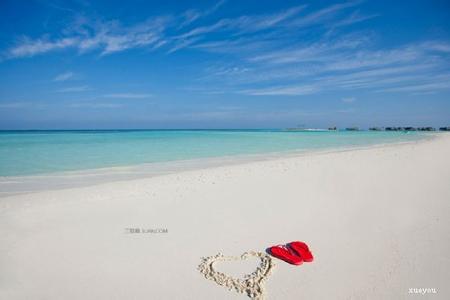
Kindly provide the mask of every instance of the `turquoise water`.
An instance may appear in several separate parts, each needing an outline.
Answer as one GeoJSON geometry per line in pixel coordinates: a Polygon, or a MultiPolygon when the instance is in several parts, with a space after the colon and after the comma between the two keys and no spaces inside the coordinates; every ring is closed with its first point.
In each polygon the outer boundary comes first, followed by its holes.
{"type": "Polygon", "coordinates": [[[384,132],[300,132],[273,130],[150,130],[146,131],[0,131],[0,176],[11,176],[41,174],[63,171],[80,170],[158,162],[241,155],[273,153],[279,152],[321,150],[371,145],[385,143],[408,141],[424,137],[422,133],[384,132]]]}

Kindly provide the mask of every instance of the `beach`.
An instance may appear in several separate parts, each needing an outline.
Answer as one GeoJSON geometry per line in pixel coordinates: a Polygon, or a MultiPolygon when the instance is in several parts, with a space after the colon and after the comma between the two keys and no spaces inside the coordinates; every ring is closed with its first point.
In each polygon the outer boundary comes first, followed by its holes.
{"type": "MultiPolygon", "coordinates": [[[[439,133],[434,138],[399,144],[323,153],[315,153],[176,172],[164,175],[109,182],[86,186],[27,193],[0,198],[0,299],[249,299],[246,295],[230,291],[203,276],[198,269],[201,259],[221,253],[227,256],[238,256],[249,251],[265,252],[267,247],[297,240],[308,243],[316,259],[295,267],[273,257],[274,265],[264,284],[266,299],[411,299],[425,287],[422,298],[449,299],[450,293],[447,283],[450,273],[450,200],[450,134],[439,133]]],[[[256,267],[256,259],[218,263],[216,269],[232,274],[251,273],[256,267]]]]}

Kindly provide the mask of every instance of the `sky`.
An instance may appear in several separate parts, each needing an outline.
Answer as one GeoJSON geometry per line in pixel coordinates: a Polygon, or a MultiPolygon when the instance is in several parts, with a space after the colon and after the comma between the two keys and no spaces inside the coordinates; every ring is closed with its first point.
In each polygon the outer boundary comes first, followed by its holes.
{"type": "Polygon", "coordinates": [[[229,128],[340,127],[357,126],[364,128],[371,126],[450,126],[450,0],[375,1],[238,1],[228,0],[200,1],[85,1],[36,0],[32,1],[1,0],[0,8],[0,129],[40,129],[229,128]]]}

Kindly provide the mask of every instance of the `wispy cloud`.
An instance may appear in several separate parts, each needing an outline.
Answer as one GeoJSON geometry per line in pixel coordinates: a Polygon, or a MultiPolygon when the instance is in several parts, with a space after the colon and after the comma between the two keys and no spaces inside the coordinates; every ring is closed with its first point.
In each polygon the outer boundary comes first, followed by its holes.
{"type": "Polygon", "coordinates": [[[57,75],[53,80],[54,81],[60,82],[61,81],[66,81],[73,78],[74,77],[74,73],[69,71],[70,72],[65,72],[57,75]]]}
{"type": "Polygon", "coordinates": [[[133,48],[149,47],[158,45],[162,45],[163,39],[162,32],[170,21],[170,17],[161,16],[149,20],[135,26],[127,27],[123,27],[118,21],[102,22],[92,22],[84,18],[80,18],[71,28],[63,30],[69,36],[58,39],[51,39],[47,36],[35,39],[24,37],[18,40],[17,44],[6,52],[6,58],[12,58],[29,57],[58,50],[73,48],[82,53],[94,50],[100,50],[101,55],[104,55],[122,51],[133,48]]]}
{"type": "MultiPolygon", "coordinates": [[[[283,27],[288,28],[315,24],[325,18],[329,18],[339,11],[355,6],[359,2],[353,1],[334,5],[312,12],[305,16],[300,14],[308,6],[302,5],[288,8],[272,14],[248,15],[223,19],[205,25],[189,28],[197,19],[213,14],[226,2],[221,0],[211,7],[202,11],[197,9],[190,9],[178,15],[167,15],[155,16],[143,22],[133,26],[124,26],[118,21],[91,20],[81,15],[68,27],[61,31],[62,38],[52,38],[48,35],[33,39],[29,37],[23,37],[18,40],[15,46],[7,50],[5,57],[10,58],[30,57],[36,55],[71,48],[83,53],[99,49],[101,56],[134,48],[142,48],[157,49],[163,46],[169,47],[167,52],[171,53],[187,47],[195,47],[207,34],[223,31],[230,31],[234,36],[283,27]]],[[[358,15],[352,15],[351,23],[362,18],[358,15]]]]}
{"type": "Polygon", "coordinates": [[[352,103],[356,101],[356,98],[354,97],[345,97],[341,99],[342,102],[347,103],[352,103]]]}
{"type": "MultiPolygon", "coordinates": [[[[175,14],[153,16],[139,23],[125,25],[117,20],[90,19],[79,15],[74,22],[53,36],[46,34],[36,38],[20,37],[14,47],[5,50],[3,57],[11,59],[71,49],[80,54],[92,52],[102,56],[142,47],[149,51],[159,51],[168,55],[187,49],[212,53],[219,57],[215,63],[209,65],[195,80],[204,87],[202,93],[208,94],[223,93],[235,93],[253,96],[301,96],[333,90],[350,90],[354,89],[389,92],[425,92],[447,89],[446,74],[450,67],[450,42],[444,39],[419,41],[393,47],[379,47],[377,34],[369,29],[357,31],[351,25],[382,16],[376,13],[366,14],[359,5],[363,1],[349,1],[317,8],[316,3],[281,8],[273,13],[236,15],[218,19],[215,14],[227,3],[222,0],[205,9],[191,9],[175,14]]],[[[151,94],[123,92],[98,96],[105,98],[142,99],[151,97],[151,94]]],[[[89,86],[76,86],[62,89],[58,92],[81,92],[89,90],[89,86]]],[[[70,71],[54,77],[54,81],[64,81],[74,77],[70,71]]]]}
{"type": "Polygon", "coordinates": [[[324,20],[328,19],[332,17],[337,13],[345,9],[359,5],[362,1],[350,1],[343,3],[332,5],[309,14],[306,16],[298,19],[290,24],[291,26],[304,27],[318,24],[324,22],[324,20]]]}
{"type": "MultiPolygon", "coordinates": [[[[162,33],[167,25],[171,18],[168,16],[160,16],[162,17],[157,17],[132,27],[123,27],[117,22],[110,22],[102,23],[94,28],[96,34],[85,36],[83,38],[78,45],[78,49],[82,52],[98,49],[101,49],[101,54],[104,55],[122,51],[133,48],[137,48],[153,46],[162,41],[163,39],[162,33]]],[[[89,30],[90,24],[84,24],[89,30]]]]}
{"type": "Polygon", "coordinates": [[[120,103],[73,103],[69,104],[69,107],[74,108],[85,108],[102,109],[106,108],[107,109],[115,109],[124,107],[124,105],[120,103]]]}
{"type": "Polygon", "coordinates": [[[354,113],[356,110],[353,108],[347,108],[345,109],[340,109],[335,112],[340,113],[347,114],[350,113],[354,113]]]}
{"type": "Polygon", "coordinates": [[[318,88],[314,86],[283,86],[279,87],[263,88],[256,89],[252,89],[239,91],[239,93],[255,96],[277,96],[281,95],[286,96],[291,96],[306,95],[314,93],[318,91],[318,88]]]}
{"type": "MultiPolygon", "coordinates": [[[[256,55],[242,53],[244,61],[242,66],[233,66],[236,70],[245,69],[242,73],[237,72],[231,73],[208,70],[204,78],[220,78],[221,82],[235,89],[237,93],[244,93],[250,95],[286,95],[316,93],[332,90],[363,89],[376,91],[383,87],[385,92],[404,91],[418,91],[435,89],[442,90],[446,88],[446,81],[448,77],[444,76],[450,66],[445,42],[439,41],[430,41],[411,44],[389,49],[374,49],[370,40],[363,38],[341,38],[337,40],[330,40],[314,42],[310,44],[293,46],[289,49],[264,49],[256,55]],[[249,84],[263,85],[260,89],[244,88],[249,84]],[[301,89],[297,91],[298,86],[315,87],[305,91],[301,89]],[[279,87],[283,81],[293,83],[279,87]]],[[[227,70],[226,66],[221,68],[227,70]]]]}
{"type": "Polygon", "coordinates": [[[449,42],[439,41],[427,41],[429,42],[422,43],[421,46],[423,49],[431,51],[435,51],[445,53],[450,53],[450,44],[449,42]]]}
{"type": "Polygon", "coordinates": [[[379,16],[379,14],[363,15],[358,11],[355,11],[348,17],[344,19],[333,24],[334,29],[335,28],[337,27],[348,26],[357,23],[375,18],[379,16]]]}
{"type": "Polygon", "coordinates": [[[195,28],[178,36],[177,39],[184,39],[189,37],[202,35],[213,32],[226,30],[229,31],[236,31],[237,33],[252,32],[260,31],[275,26],[297,14],[307,6],[303,5],[301,6],[293,7],[277,13],[272,14],[248,16],[241,16],[236,18],[226,19],[222,19],[212,24],[195,28]]]}
{"type": "Polygon", "coordinates": [[[446,89],[444,90],[450,89],[450,76],[445,80],[447,81],[437,82],[431,82],[423,84],[417,84],[417,83],[406,85],[388,88],[380,90],[380,91],[385,92],[431,92],[446,89]]]}
{"type": "Polygon", "coordinates": [[[6,58],[11,58],[30,57],[35,55],[57,50],[65,49],[74,46],[80,41],[76,38],[63,38],[58,40],[52,41],[47,38],[40,38],[33,40],[27,37],[23,37],[18,41],[17,45],[9,50],[6,55],[6,58]]]}
{"type": "Polygon", "coordinates": [[[205,16],[206,16],[211,14],[215,12],[228,1],[226,0],[219,0],[211,7],[206,10],[200,15],[205,16]]]}
{"type": "Polygon", "coordinates": [[[190,9],[184,12],[181,16],[181,23],[178,27],[179,29],[189,25],[199,19],[203,17],[205,17],[217,11],[220,7],[226,3],[226,0],[220,0],[215,4],[211,7],[203,11],[196,9],[190,9]]]}
{"type": "Polygon", "coordinates": [[[77,86],[69,87],[57,90],[57,92],[62,93],[82,92],[93,90],[89,87],[90,86],[84,85],[82,86],[77,86]]]}
{"type": "Polygon", "coordinates": [[[80,53],[84,53],[96,50],[100,51],[100,55],[105,55],[135,48],[146,48],[154,50],[171,43],[170,47],[173,48],[179,43],[174,37],[179,34],[169,35],[168,30],[174,31],[181,30],[198,19],[204,17],[213,13],[221,7],[226,1],[220,0],[213,6],[203,11],[192,9],[186,11],[178,15],[162,15],[152,17],[145,21],[132,26],[123,26],[119,21],[115,20],[104,21],[100,19],[92,20],[81,15],[78,16],[73,23],[69,26],[61,30],[62,37],[53,39],[47,34],[35,39],[25,36],[23,36],[17,40],[16,45],[8,49],[2,56],[7,59],[26,57],[31,57],[37,55],[71,48],[76,50],[80,53]]]}
{"type": "Polygon", "coordinates": [[[114,94],[109,94],[103,95],[103,97],[108,98],[129,99],[144,99],[153,97],[153,95],[152,94],[140,93],[112,93],[114,94]]]}

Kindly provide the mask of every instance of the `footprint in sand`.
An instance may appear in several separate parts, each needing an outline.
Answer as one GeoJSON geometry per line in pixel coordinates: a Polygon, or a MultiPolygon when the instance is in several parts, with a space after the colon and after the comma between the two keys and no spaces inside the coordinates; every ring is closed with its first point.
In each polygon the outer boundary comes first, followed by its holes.
{"type": "Polygon", "coordinates": [[[271,273],[274,266],[274,264],[271,257],[265,253],[250,251],[244,253],[240,256],[225,256],[219,253],[218,255],[203,258],[201,263],[198,267],[199,270],[206,278],[215,282],[219,285],[226,287],[230,290],[234,290],[240,293],[246,293],[249,298],[256,299],[264,299],[264,285],[265,281],[271,273]],[[215,263],[221,262],[238,261],[242,261],[251,258],[257,258],[261,261],[254,272],[247,274],[242,278],[235,278],[218,271],[215,267],[215,263]]]}

